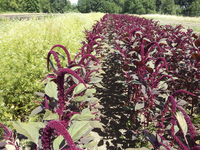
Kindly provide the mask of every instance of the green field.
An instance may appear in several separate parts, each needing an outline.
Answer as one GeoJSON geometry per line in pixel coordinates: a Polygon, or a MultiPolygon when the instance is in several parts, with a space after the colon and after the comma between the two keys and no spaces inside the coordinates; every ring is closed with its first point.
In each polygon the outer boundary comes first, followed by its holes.
{"type": "Polygon", "coordinates": [[[194,32],[199,33],[200,33],[200,17],[185,17],[181,16],[167,15],[152,14],[146,15],[140,15],[140,17],[144,17],[148,19],[154,19],[155,21],[159,21],[160,25],[166,25],[166,24],[174,26],[174,27],[180,25],[180,24],[184,27],[183,31],[185,32],[188,28],[193,29],[194,32]]]}
{"type": "Polygon", "coordinates": [[[101,13],[92,13],[88,14],[72,13],[62,15],[58,16],[50,16],[44,19],[38,19],[34,18],[28,21],[24,20],[25,21],[13,20],[11,21],[2,19],[0,23],[0,65],[1,63],[0,76],[1,76],[0,81],[1,86],[0,89],[0,103],[1,107],[0,112],[0,122],[3,122],[11,120],[20,120],[24,121],[28,118],[23,118],[24,115],[29,114],[31,110],[39,104],[32,102],[35,101],[40,101],[42,100],[33,93],[36,92],[43,92],[44,88],[40,82],[48,72],[46,66],[46,59],[48,52],[54,45],[59,44],[64,45],[69,51],[72,55],[76,53],[81,47],[81,41],[84,40],[84,28],[90,29],[95,22],[95,20],[99,20],[105,14],[101,13]]]}

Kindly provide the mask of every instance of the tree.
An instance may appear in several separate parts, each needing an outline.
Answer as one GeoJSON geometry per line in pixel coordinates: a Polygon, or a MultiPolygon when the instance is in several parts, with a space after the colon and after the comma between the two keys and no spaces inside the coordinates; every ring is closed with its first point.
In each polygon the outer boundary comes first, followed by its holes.
{"type": "Polygon", "coordinates": [[[155,2],[156,4],[155,0],[142,0],[142,2],[143,6],[146,11],[147,14],[155,13],[156,9],[156,5],[155,2]]]}
{"type": "Polygon", "coordinates": [[[79,11],[82,13],[88,13],[89,11],[87,9],[87,0],[78,0],[78,6],[77,6],[79,11]]]}
{"type": "Polygon", "coordinates": [[[176,10],[174,0],[163,0],[161,6],[161,13],[167,14],[174,15],[176,14],[176,10]]]}
{"type": "Polygon", "coordinates": [[[24,0],[22,1],[23,11],[28,12],[39,12],[40,8],[39,4],[39,0],[24,0]]]}
{"type": "Polygon", "coordinates": [[[145,14],[146,12],[146,11],[143,5],[142,1],[138,0],[126,0],[124,4],[125,9],[124,7],[124,9],[125,13],[138,14],[145,14]]]}
{"type": "Polygon", "coordinates": [[[200,16],[200,0],[194,0],[196,1],[192,2],[191,6],[189,8],[191,17],[192,16],[200,16]]]}
{"type": "Polygon", "coordinates": [[[156,7],[156,11],[159,13],[161,13],[161,8],[162,0],[156,0],[156,4],[155,2],[156,7]]]}
{"type": "Polygon", "coordinates": [[[146,11],[142,3],[143,2],[139,0],[135,0],[135,7],[134,7],[136,15],[137,14],[145,14],[146,12],[146,11]]]}
{"type": "Polygon", "coordinates": [[[48,0],[39,0],[40,12],[46,13],[50,13],[51,12],[50,1],[48,0]]]}

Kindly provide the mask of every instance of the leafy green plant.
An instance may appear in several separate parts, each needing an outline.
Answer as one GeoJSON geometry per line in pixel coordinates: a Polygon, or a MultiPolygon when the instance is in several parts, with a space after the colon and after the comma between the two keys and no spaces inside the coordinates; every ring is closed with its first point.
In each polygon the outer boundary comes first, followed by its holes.
{"type": "Polygon", "coordinates": [[[35,103],[37,101],[41,102],[42,100],[33,93],[36,91],[44,91],[42,86],[40,83],[41,78],[48,72],[43,68],[46,66],[46,62],[45,58],[46,54],[51,47],[56,44],[61,44],[68,47],[69,50],[73,57],[80,47],[81,45],[80,43],[84,36],[84,33],[81,31],[85,28],[89,29],[92,25],[94,21],[104,15],[100,13],[90,14],[80,14],[70,13],[65,15],[57,16],[52,16],[45,18],[38,19],[34,18],[30,19],[29,21],[25,20],[20,21],[18,20],[2,21],[0,27],[0,42],[1,52],[0,50],[1,57],[0,61],[2,65],[0,72],[1,77],[0,82],[1,86],[0,91],[0,98],[1,102],[4,102],[4,106],[2,106],[0,114],[1,114],[0,120],[3,122],[15,120],[22,121],[28,121],[27,115],[36,107],[41,104],[35,103]]]}

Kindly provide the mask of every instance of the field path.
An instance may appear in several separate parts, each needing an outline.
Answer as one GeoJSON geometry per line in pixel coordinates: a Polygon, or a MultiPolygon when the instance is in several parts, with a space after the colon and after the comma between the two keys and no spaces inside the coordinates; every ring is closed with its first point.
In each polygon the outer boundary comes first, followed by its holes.
{"type": "Polygon", "coordinates": [[[48,14],[50,13],[6,13],[4,14],[0,14],[0,18],[15,19],[19,19],[20,20],[25,19],[29,19],[35,17],[41,18],[42,17],[46,17],[50,15],[54,15],[53,16],[57,15],[61,15],[62,14],[55,13],[51,14],[53,13],[48,14]]]}

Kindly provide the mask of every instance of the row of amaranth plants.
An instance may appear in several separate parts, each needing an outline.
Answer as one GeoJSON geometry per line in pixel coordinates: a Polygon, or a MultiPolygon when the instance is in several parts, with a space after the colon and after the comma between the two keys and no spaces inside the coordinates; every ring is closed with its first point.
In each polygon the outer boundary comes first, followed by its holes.
{"type": "Polygon", "coordinates": [[[3,136],[4,140],[0,142],[0,147],[9,149],[13,147],[14,149],[18,150],[24,147],[30,146],[34,149],[38,149],[51,150],[49,149],[60,150],[66,149],[75,150],[86,148],[92,148],[96,146],[98,142],[95,142],[94,137],[90,134],[93,128],[102,128],[102,124],[100,122],[100,114],[99,110],[103,107],[99,103],[99,99],[95,97],[96,90],[95,86],[101,87],[100,83],[102,79],[101,75],[102,71],[99,61],[95,56],[91,54],[94,49],[97,53],[100,46],[96,39],[100,41],[104,39],[94,34],[92,34],[87,36],[85,41],[83,41],[83,46],[78,54],[72,59],[66,47],[59,45],[54,45],[47,55],[47,67],[50,73],[42,80],[45,88],[45,93],[36,92],[37,95],[42,97],[41,105],[35,108],[27,118],[30,118],[28,122],[13,121],[13,126],[14,130],[12,130],[0,123],[0,125],[4,128],[5,132],[3,136]],[[28,142],[23,140],[28,138],[28,142]]]}
{"type": "MultiPolygon", "coordinates": [[[[124,91],[127,95],[128,99],[124,106],[130,118],[130,131],[126,131],[132,134],[133,142],[140,143],[135,147],[141,147],[145,146],[149,148],[158,149],[182,149],[186,150],[193,149],[200,149],[199,136],[198,129],[199,131],[199,117],[198,113],[200,89],[199,85],[200,81],[200,37],[189,28],[186,33],[182,31],[182,26],[173,27],[170,25],[164,25],[160,26],[157,22],[143,18],[127,15],[123,15],[107,14],[98,22],[93,26],[93,30],[86,34],[97,34],[107,40],[106,43],[115,47],[109,51],[113,56],[113,60],[121,65],[122,76],[118,83],[123,85],[124,91]]],[[[97,52],[103,57],[107,56],[102,45],[102,50],[97,52]]]]}

